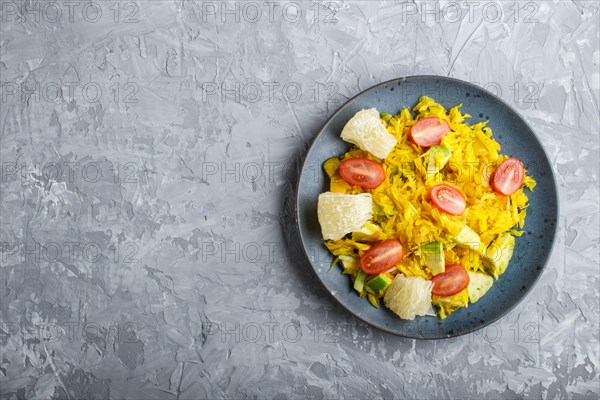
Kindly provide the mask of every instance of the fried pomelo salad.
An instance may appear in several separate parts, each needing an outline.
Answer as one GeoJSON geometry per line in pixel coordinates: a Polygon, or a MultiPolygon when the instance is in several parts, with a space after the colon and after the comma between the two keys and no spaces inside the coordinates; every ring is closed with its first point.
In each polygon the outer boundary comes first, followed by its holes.
{"type": "Polygon", "coordinates": [[[520,160],[500,153],[500,147],[486,121],[473,124],[466,122],[470,115],[461,113],[459,104],[449,110],[424,95],[410,112],[406,107],[393,116],[375,109],[361,110],[351,118],[342,131],[341,138],[354,145],[347,153],[327,159],[323,167],[330,179],[329,191],[320,195],[318,201],[318,216],[326,246],[335,258],[331,266],[340,265],[344,274],[348,275],[356,292],[378,308],[381,301],[402,319],[413,319],[418,316],[438,314],[441,319],[456,310],[479,300],[507,268],[513,253],[515,238],[523,234],[528,198],[523,188],[533,189],[536,183],[526,172],[520,160]]]}

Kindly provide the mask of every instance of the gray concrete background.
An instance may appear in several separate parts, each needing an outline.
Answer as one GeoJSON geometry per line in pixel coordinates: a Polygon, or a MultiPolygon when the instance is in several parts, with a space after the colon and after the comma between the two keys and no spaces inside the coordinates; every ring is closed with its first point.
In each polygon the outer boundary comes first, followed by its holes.
{"type": "Polygon", "coordinates": [[[2,94],[0,118],[1,150],[0,397],[8,399],[89,398],[142,399],[295,398],[599,398],[599,224],[598,182],[600,62],[597,3],[591,1],[405,3],[398,1],[269,2],[113,1],[43,3],[2,0],[0,51],[2,94]],[[428,342],[402,339],[371,328],[344,312],[319,285],[299,249],[291,211],[296,166],[323,122],[348,98],[381,81],[412,74],[447,75],[473,82],[499,94],[524,116],[542,139],[557,176],[561,205],[557,245],[539,283],[520,305],[507,316],[481,332],[451,340],[428,342]]]}

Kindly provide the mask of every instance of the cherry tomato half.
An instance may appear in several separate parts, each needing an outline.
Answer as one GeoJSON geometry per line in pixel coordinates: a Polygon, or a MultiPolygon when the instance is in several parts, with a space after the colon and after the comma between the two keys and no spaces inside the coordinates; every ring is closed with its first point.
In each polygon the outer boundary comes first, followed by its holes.
{"type": "Polygon", "coordinates": [[[440,184],[433,187],[430,192],[431,199],[433,203],[439,210],[452,215],[460,215],[464,213],[466,206],[466,201],[463,195],[455,188],[446,184],[440,184]]]}
{"type": "Polygon", "coordinates": [[[341,178],[350,184],[359,186],[364,188],[373,189],[379,186],[385,179],[385,173],[383,167],[378,163],[372,160],[365,158],[350,158],[341,162],[339,170],[341,178]]]}
{"type": "Polygon", "coordinates": [[[446,134],[451,131],[449,124],[444,120],[440,119],[437,117],[427,117],[416,122],[410,129],[410,136],[413,142],[418,145],[424,147],[428,147],[440,144],[443,137],[446,134]]]}
{"type": "Polygon", "coordinates": [[[431,280],[434,284],[432,290],[432,294],[439,296],[451,296],[460,292],[468,286],[470,279],[467,270],[462,265],[457,264],[453,265],[447,265],[444,272],[437,275],[433,276],[431,280]]]}
{"type": "Polygon", "coordinates": [[[404,256],[404,251],[402,246],[399,241],[393,239],[389,239],[375,245],[365,252],[360,259],[360,268],[366,273],[371,275],[381,273],[388,270],[401,262],[404,256]]]}
{"type": "Polygon", "coordinates": [[[492,181],[491,183],[493,190],[499,194],[507,196],[511,195],[517,191],[522,185],[524,178],[524,167],[520,160],[513,158],[508,158],[497,167],[492,177],[492,181]]]}

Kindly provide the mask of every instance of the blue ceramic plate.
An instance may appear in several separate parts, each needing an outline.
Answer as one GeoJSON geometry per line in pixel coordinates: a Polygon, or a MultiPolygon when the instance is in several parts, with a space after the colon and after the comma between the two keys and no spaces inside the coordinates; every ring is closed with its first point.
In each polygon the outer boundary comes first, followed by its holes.
{"type": "Polygon", "coordinates": [[[431,339],[446,338],[465,334],[482,328],[494,322],[508,312],[520,302],[535,284],[547,262],[555,239],[558,211],[557,190],[550,162],[540,142],[529,125],[506,103],[491,93],[472,84],[451,78],[432,76],[412,76],[382,83],[359,94],[343,105],[325,124],[312,143],[302,167],[297,190],[297,221],[302,243],[311,264],[322,283],[339,303],[358,318],[382,330],[408,338],[431,339]],[[352,288],[350,279],[341,273],[339,268],[328,270],[333,257],[324,246],[317,217],[317,199],[319,194],[328,190],[329,180],[321,166],[327,158],[345,153],[351,146],[340,139],[340,134],[347,121],[360,109],[373,108],[393,114],[405,106],[411,109],[423,94],[431,97],[448,109],[457,104],[463,104],[461,111],[472,116],[469,124],[488,119],[495,138],[502,146],[502,153],[522,160],[528,172],[538,183],[533,193],[528,193],[530,203],[525,225],[527,233],[517,239],[513,257],[507,270],[482,299],[466,308],[459,309],[443,321],[436,317],[418,317],[413,321],[402,320],[383,306],[379,310],[372,307],[367,300],[358,296],[352,288]]]}

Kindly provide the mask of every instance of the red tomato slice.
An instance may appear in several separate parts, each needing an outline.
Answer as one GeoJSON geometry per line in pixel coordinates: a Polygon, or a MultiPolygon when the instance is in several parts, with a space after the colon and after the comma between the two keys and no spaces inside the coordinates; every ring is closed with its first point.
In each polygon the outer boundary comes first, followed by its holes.
{"type": "Polygon", "coordinates": [[[499,165],[492,176],[492,180],[491,184],[494,191],[502,195],[509,196],[516,192],[522,185],[525,173],[523,165],[520,160],[513,158],[509,158],[499,165]]]}
{"type": "Polygon", "coordinates": [[[360,260],[360,265],[362,270],[369,275],[381,273],[388,270],[401,262],[404,256],[403,248],[399,241],[392,239],[388,239],[373,246],[363,254],[360,260]]]}
{"type": "Polygon", "coordinates": [[[463,195],[455,188],[446,184],[440,184],[432,187],[430,194],[432,202],[439,210],[452,215],[460,215],[464,213],[466,206],[466,201],[463,195]]]}
{"type": "Polygon", "coordinates": [[[437,117],[428,117],[420,120],[413,125],[410,130],[410,136],[413,142],[418,145],[424,147],[428,147],[440,144],[443,137],[446,134],[451,131],[449,124],[444,120],[442,120],[437,117]]]}
{"type": "Polygon", "coordinates": [[[439,274],[432,277],[431,281],[435,284],[432,289],[432,294],[439,296],[451,296],[460,292],[468,286],[470,279],[466,269],[462,265],[456,264],[454,265],[449,265],[445,267],[445,272],[439,274]]]}
{"type": "Polygon", "coordinates": [[[341,162],[339,171],[342,178],[343,179],[350,184],[359,186],[364,188],[373,189],[379,186],[385,179],[385,173],[383,167],[378,163],[372,160],[365,158],[350,158],[341,162]]]}

